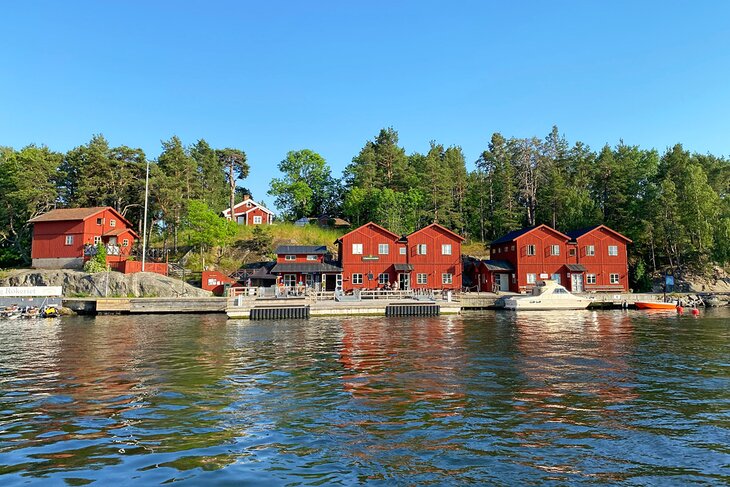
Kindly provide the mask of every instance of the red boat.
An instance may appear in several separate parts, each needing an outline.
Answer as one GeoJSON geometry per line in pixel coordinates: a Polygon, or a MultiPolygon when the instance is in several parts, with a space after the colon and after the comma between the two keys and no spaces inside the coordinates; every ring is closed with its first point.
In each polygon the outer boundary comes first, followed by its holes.
{"type": "Polygon", "coordinates": [[[679,304],[676,302],[635,302],[636,309],[642,309],[665,310],[675,310],[679,304]]]}

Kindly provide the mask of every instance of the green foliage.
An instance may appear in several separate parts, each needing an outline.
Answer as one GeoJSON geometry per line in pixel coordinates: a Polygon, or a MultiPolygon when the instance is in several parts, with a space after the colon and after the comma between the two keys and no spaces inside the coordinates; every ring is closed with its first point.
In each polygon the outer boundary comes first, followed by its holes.
{"type": "Polygon", "coordinates": [[[83,267],[84,271],[88,273],[92,273],[103,272],[108,270],[108,266],[106,261],[107,253],[105,245],[100,241],[95,248],[95,253],[89,260],[85,262],[83,267]]]}
{"type": "Polygon", "coordinates": [[[183,221],[184,228],[187,232],[188,241],[192,246],[207,248],[218,246],[224,246],[230,244],[237,231],[237,224],[222,217],[210,209],[206,203],[200,200],[190,200],[187,205],[187,212],[183,221]]]}

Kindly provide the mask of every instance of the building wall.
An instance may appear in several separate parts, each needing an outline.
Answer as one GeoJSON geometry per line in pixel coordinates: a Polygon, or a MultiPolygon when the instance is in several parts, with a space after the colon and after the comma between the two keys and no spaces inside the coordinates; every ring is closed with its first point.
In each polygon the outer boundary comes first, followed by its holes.
{"type": "Polygon", "coordinates": [[[614,287],[618,285],[610,283],[610,273],[619,273],[619,286],[624,290],[628,290],[628,265],[627,244],[625,240],[608,231],[604,228],[598,228],[577,238],[577,250],[578,262],[587,268],[584,274],[584,289],[589,290],[593,287],[614,287]],[[612,245],[618,246],[618,256],[608,256],[608,247],[612,245]],[[596,285],[587,284],[586,274],[596,274],[596,285]],[[586,247],[594,245],[595,255],[591,256],[587,254],[586,247]]]}
{"type": "Polygon", "coordinates": [[[277,254],[277,263],[324,263],[324,255],[318,254],[277,254]],[[307,260],[307,255],[314,255],[318,258],[315,260],[307,260]],[[294,255],[296,260],[286,260],[286,255],[294,255]]]}
{"type": "Polygon", "coordinates": [[[409,263],[413,265],[414,269],[411,273],[411,288],[416,289],[461,289],[462,283],[461,240],[450,233],[436,226],[429,226],[408,235],[408,255],[409,263]],[[442,282],[442,276],[445,272],[452,275],[452,283],[446,284],[442,282]],[[442,254],[442,247],[445,243],[451,245],[451,254],[442,254]],[[418,245],[426,244],[426,255],[418,254],[418,245]],[[426,274],[426,284],[418,284],[418,274],[426,274]]]}
{"type": "Polygon", "coordinates": [[[202,271],[202,280],[201,285],[202,289],[207,290],[218,296],[222,296],[224,291],[224,285],[229,284],[233,287],[240,287],[241,285],[234,279],[218,271],[202,271]]]}
{"type": "Polygon", "coordinates": [[[261,216],[261,224],[271,224],[273,221],[273,215],[261,209],[258,205],[251,201],[249,206],[246,202],[237,208],[234,209],[235,221],[243,225],[255,225],[254,220],[254,216],[261,216]]]}
{"type": "Polygon", "coordinates": [[[379,287],[378,280],[379,274],[384,273],[388,274],[390,283],[396,282],[397,274],[393,269],[393,263],[407,263],[407,255],[401,254],[399,249],[405,245],[397,243],[399,238],[371,224],[366,224],[343,236],[338,242],[339,248],[338,253],[340,262],[343,269],[343,290],[348,291],[355,289],[371,289],[379,287]],[[359,255],[352,253],[352,246],[355,242],[363,245],[363,253],[359,255]],[[378,244],[389,244],[389,254],[378,254],[378,244]],[[352,284],[352,274],[363,274],[363,284],[352,284]],[[373,278],[368,280],[368,274],[372,274],[373,278]]]}
{"type": "Polygon", "coordinates": [[[84,263],[84,259],[80,257],[64,257],[60,258],[32,258],[32,267],[39,269],[81,269],[84,263]]]}

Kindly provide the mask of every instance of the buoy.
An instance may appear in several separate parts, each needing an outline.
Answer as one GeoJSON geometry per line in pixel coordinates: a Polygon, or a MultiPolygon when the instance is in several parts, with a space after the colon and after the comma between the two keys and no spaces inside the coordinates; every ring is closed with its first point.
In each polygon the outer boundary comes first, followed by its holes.
{"type": "Polygon", "coordinates": [[[695,308],[693,308],[691,312],[693,316],[698,316],[700,313],[699,309],[695,308]]]}
{"type": "Polygon", "coordinates": [[[684,308],[683,307],[678,305],[676,308],[678,314],[683,314],[684,310],[684,308]]]}

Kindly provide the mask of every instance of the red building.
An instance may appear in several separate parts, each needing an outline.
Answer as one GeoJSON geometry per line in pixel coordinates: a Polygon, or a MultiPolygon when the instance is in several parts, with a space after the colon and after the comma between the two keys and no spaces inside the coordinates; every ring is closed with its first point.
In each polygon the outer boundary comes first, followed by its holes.
{"type": "Polygon", "coordinates": [[[31,254],[33,268],[79,268],[96,252],[96,245],[100,242],[106,245],[107,262],[111,265],[127,260],[130,256],[135,240],[139,238],[132,228],[132,224],[111,207],[95,207],[91,208],[56,209],[32,219],[28,222],[33,223],[33,233],[31,254]]]}
{"type": "Polygon", "coordinates": [[[461,289],[462,279],[461,244],[465,238],[438,224],[434,223],[414,232],[407,236],[408,256],[407,263],[412,266],[411,287],[415,289],[461,289]]]}
{"type": "Polygon", "coordinates": [[[290,288],[295,288],[301,285],[319,290],[333,290],[341,282],[342,268],[325,261],[327,250],[325,246],[313,246],[283,245],[276,249],[277,259],[276,264],[269,273],[279,276],[278,285],[290,288]]]}
{"type": "Polygon", "coordinates": [[[629,290],[628,275],[628,254],[627,247],[632,240],[604,225],[591,227],[566,233],[571,238],[570,245],[573,251],[569,253],[568,267],[575,270],[570,274],[572,288],[577,291],[581,289],[600,291],[625,291],[629,290]]]}
{"type": "Polygon", "coordinates": [[[334,242],[338,245],[338,259],[343,270],[342,281],[343,290],[347,292],[354,289],[372,289],[381,288],[389,285],[401,289],[411,289],[410,277],[413,266],[408,264],[407,247],[407,240],[374,223],[370,222],[342,236],[334,242]]]}
{"type": "MultiPolygon", "coordinates": [[[[274,213],[260,204],[254,201],[247,196],[243,201],[237,204],[233,208],[233,218],[241,225],[248,225],[273,224],[274,213]]],[[[232,219],[231,214],[231,209],[229,208],[221,213],[228,220],[232,219]]]]}

